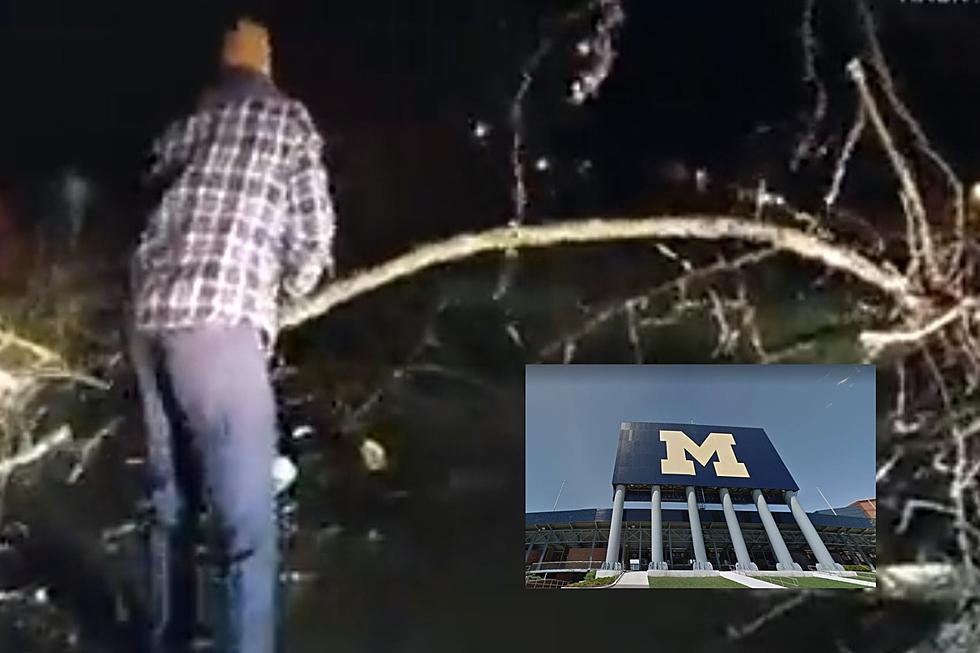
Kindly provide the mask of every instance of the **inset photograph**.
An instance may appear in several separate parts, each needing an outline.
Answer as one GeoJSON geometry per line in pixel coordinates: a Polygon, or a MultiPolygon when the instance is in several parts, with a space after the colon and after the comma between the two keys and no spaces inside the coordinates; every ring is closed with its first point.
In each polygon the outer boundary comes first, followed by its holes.
{"type": "Polygon", "coordinates": [[[875,367],[870,365],[534,365],[526,366],[525,585],[528,589],[711,588],[736,589],[866,589],[876,587],[875,404],[875,367]]]}

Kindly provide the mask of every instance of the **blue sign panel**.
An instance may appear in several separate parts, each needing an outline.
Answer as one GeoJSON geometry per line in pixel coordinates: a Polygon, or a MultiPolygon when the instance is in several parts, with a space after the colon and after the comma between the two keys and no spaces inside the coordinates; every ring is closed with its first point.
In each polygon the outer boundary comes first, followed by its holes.
{"type": "Polygon", "coordinates": [[[758,489],[799,490],[797,485],[762,428],[665,423],[623,422],[621,428],[617,456],[612,481],[614,487],[619,484],[672,485],[758,489]]]}

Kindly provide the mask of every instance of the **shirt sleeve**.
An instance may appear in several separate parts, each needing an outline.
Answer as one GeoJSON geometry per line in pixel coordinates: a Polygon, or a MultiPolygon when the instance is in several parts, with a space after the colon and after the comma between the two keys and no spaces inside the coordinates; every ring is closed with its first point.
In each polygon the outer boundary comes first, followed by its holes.
{"type": "Polygon", "coordinates": [[[315,289],[324,271],[333,274],[332,246],[335,228],[335,211],[329,194],[328,173],[321,160],[322,140],[305,108],[298,104],[295,119],[296,135],[288,180],[288,214],[284,232],[284,265],[282,285],[285,292],[292,297],[307,295],[315,289]]]}
{"type": "Polygon", "coordinates": [[[200,117],[193,115],[186,119],[174,122],[168,126],[162,135],[153,142],[144,174],[143,181],[145,185],[152,186],[166,184],[176,168],[186,161],[198,135],[198,129],[200,125],[200,117]]]}

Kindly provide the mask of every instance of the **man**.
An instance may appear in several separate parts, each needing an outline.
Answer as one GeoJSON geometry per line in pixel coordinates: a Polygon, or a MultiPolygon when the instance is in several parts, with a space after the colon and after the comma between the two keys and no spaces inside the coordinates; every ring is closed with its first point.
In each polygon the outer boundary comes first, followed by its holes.
{"type": "Polygon", "coordinates": [[[132,262],[133,324],[132,350],[148,432],[148,468],[154,515],[151,539],[152,647],[162,652],[189,648],[196,616],[192,552],[199,510],[208,508],[217,526],[215,544],[222,581],[222,649],[234,653],[271,653],[274,645],[274,604],[278,559],[272,478],[276,438],[276,413],[265,358],[275,339],[277,306],[282,296],[299,297],[313,291],[324,270],[332,270],[331,248],[335,221],[324,168],[320,161],[321,139],[304,105],[281,94],[271,80],[271,49],[265,27],[243,19],[224,37],[220,82],[203,96],[197,112],[171,124],[155,143],[148,183],[155,191],[155,202],[132,262]]]}

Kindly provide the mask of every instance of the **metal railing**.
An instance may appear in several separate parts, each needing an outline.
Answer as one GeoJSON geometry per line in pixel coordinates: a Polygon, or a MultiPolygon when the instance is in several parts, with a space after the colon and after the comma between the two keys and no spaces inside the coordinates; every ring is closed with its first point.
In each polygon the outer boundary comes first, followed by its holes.
{"type": "Polygon", "coordinates": [[[570,583],[569,581],[550,579],[526,579],[526,589],[559,589],[570,583]]]}
{"type": "Polygon", "coordinates": [[[552,562],[534,563],[525,567],[526,572],[533,573],[539,571],[587,571],[593,569],[599,569],[603,561],[595,560],[593,561],[564,561],[552,562]]]}

